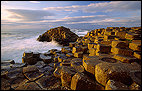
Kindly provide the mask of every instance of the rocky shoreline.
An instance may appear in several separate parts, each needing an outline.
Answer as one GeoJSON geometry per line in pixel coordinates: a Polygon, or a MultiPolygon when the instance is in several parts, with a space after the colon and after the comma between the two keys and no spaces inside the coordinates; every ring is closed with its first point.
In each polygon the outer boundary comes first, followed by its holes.
{"type": "MultiPolygon", "coordinates": [[[[141,90],[141,27],[133,27],[129,28],[125,27],[110,27],[98,29],[93,30],[87,33],[85,36],[79,37],[72,33],[66,34],[71,31],[65,32],[66,27],[60,27],[53,29],[49,30],[51,35],[46,35],[50,38],[54,39],[60,44],[64,45],[61,50],[61,51],[56,49],[52,49],[47,52],[43,53],[33,52],[23,52],[22,63],[15,63],[14,60],[6,61],[1,63],[1,90],[141,90]],[[71,38],[71,37],[75,37],[71,40],[73,41],[65,42],[71,38]],[[62,34],[64,36],[59,36],[62,30],[64,30],[62,34]],[[57,32],[58,37],[54,36],[57,32]],[[61,37],[63,40],[58,41],[61,37]],[[54,29],[56,32],[52,33],[54,29]]],[[[45,33],[37,39],[40,40],[44,38],[43,35],[48,34],[45,33]]],[[[43,40],[47,41],[47,37],[43,40]]],[[[48,40],[51,41],[51,39],[48,40]]]]}

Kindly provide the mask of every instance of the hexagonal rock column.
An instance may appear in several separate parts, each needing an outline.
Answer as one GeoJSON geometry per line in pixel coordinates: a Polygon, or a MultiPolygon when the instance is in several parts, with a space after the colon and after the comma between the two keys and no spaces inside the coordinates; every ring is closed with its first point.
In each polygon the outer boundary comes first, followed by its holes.
{"type": "Polygon", "coordinates": [[[135,51],[141,51],[141,42],[131,42],[133,43],[129,43],[129,48],[135,51]]]}
{"type": "Polygon", "coordinates": [[[95,66],[95,76],[97,81],[104,86],[105,86],[108,80],[110,79],[114,80],[113,79],[121,82],[127,85],[128,85],[132,84],[132,80],[130,76],[129,72],[133,70],[140,70],[141,68],[136,65],[138,64],[129,64],[123,63],[117,62],[119,63],[114,63],[102,62],[104,63],[100,63],[95,66]]]}
{"type": "Polygon", "coordinates": [[[98,84],[96,84],[94,80],[89,78],[88,76],[83,73],[77,73],[72,77],[71,84],[71,89],[74,90],[103,90],[104,89],[103,86],[102,86],[98,84]]]}
{"type": "Polygon", "coordinates": [[[63,66],[61,72],[61,78],[62,86],[65,87],[70,87],[70,83],[73,76],[76,72],[74,68],[67,66],[63,66]]]}

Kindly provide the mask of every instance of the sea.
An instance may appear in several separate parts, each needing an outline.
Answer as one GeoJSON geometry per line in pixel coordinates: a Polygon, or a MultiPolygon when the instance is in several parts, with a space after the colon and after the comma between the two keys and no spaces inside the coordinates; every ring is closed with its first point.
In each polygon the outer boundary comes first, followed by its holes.
{"type": "MultiPolygon", "coordinates": [[[[19,29],[15,30],[1,30],[1,61],[13,60],[17,63],[22,63],[22,56],[25,51],[28,52],[26,51],[37,52],[42,53],[47,52],[51,49],[56,49],[61,50],[62,46],[58,44],[58,43],[54,41],[48,42],[41,42],[37,41],[37,39],[39,36],[40,35],[47,31],[48,30],[44,30],[34,29],[36,30],[30,29],[19,29]]],[[[83,29],[70,29],[71,31],[75,33],[79,36],[84,36],[88,32],[91,30],[83,29]]]]}

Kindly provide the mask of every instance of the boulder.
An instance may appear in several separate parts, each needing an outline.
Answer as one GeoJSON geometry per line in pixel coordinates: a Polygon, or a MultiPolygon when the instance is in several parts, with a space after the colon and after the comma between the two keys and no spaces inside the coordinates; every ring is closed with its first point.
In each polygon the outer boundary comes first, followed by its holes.
{"type": "Polygon", "coordinates": [[[54,28],[49,30],[43,34],[38,37],[37,40],[40,41],[45,41],[50,42],[52,39],[58,42],[59,44],[64,45],[69,45],[70,42],[75,42],[77,40],[78,36],[79,35],[74,34],[76,33],[71,32],[69,28],[66,28],[62,26],[60,27],[54,28]]]}

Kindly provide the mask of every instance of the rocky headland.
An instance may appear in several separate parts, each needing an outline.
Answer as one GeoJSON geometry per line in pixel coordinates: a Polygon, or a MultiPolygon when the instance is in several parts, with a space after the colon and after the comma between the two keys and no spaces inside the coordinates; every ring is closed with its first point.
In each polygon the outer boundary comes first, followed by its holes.
{"type": "Polygon", "coordinates": [[[74,34],[76,33],[71,32],[69,28],[66,28],[62,26],[60,27],[55,28],[48,30],[46,30],[48,31],[43,34],[39,36],[37,40],[39,41],[43,41],[41,42],[45,41],[49,42],[53,40],[59,43],[60,44],[65,46],[66,44],[66,46],[69,45],[70,42],[75,42],[77,40],[78,36],[79,35],[74,34]]]}
{"type": "Polygon", "coordinates": [[[40,36],[37,40],[42,41],[50,41],[53,39],[59,43],[59,44],[64,45],[61,50],[52,49],[44,53],[32,52],[23,52],[22,63],[15,63],[14,60],[7,61],[1,62],[1,90],[141,90],[141,27],[133,27],[129,28],[125,27],[110,27],[98,29],[93,30],[89,32],[84,36],[80,37],[70,31],[70,29],[63,27],[56,27],[58,28],[51,29],[46,32],[40,36]]]}

